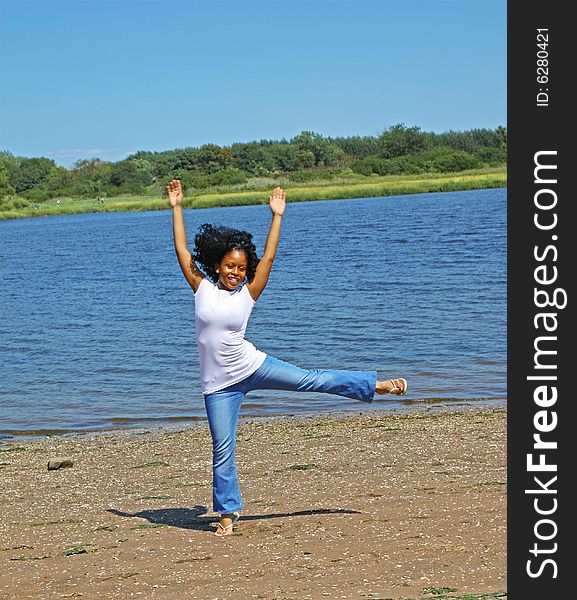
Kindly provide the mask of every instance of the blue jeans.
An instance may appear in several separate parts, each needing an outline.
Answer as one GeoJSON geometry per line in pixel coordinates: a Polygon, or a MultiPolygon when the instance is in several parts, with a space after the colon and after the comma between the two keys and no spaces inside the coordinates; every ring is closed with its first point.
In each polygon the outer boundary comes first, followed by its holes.
{"type": "Polygon", "coordinates": [[[235,461],[236,429],[241,405],[247,392],[259,389],[271,389],[330,393],[370,403],[374,398],[377,376],[376,371],[316,370],[306,370],[275,358],[268,355],[262,365],[251,375],[240,382],[219,391],[204,395],[206,409],[212,438],[213,454],[213,510],[222,514],[230,514],[243,508],[235,461]]]}

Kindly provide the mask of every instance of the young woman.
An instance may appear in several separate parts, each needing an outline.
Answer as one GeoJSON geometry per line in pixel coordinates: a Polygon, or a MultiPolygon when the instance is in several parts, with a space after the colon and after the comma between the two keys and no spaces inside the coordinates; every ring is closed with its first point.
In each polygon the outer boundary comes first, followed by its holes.
{"type": "Polygon", "coordinates": [[[273,389],[330,393],[371,403],[375,394],[404,395],[408,389],[404,378],[377,381],[377,371],[307,370],[277,359],[258,350],[244,336],[251,310],[267,284],[277,250],[287,194],[278,186],[269,197],[272,220],[262,259],[258,259],[251,234],[226,227],[217,228],[205,223],[195,237],[194,255],[188,251],[182,208],[183,193],[180,180],[172,180],[166,188],[173,211],[173,232],[175,249],[181,269],[195,296],[195,322],[202,386],[213,446],[213,509],[221,515],[215,535],[224,536],[231,534],[243,506],[235,463],[236,430],[240,407],[247,392],[258,389],[273,389]]]}

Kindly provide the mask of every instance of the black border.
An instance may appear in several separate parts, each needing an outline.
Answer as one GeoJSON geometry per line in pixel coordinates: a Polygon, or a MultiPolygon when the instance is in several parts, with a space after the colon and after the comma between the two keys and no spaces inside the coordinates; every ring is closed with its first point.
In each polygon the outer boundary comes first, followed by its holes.
{"type": "Polygon", "coordinates": [[[577,53],[572,41],[577,38],[577,31],[570,32],[569,3],[558,1],[510,0],[507,7],[508,43],[508,261],[508,500],[507,513],[508,535],[508,599],[513,600],[542,600],[575,596],[575,585],[572,581],[573,526],[571,511],[577,502],[569,493],[576,469],[571,463],[571,455],[576,453],[568,439],[572,428],[577,426],[572,417],[576,396],[571,387],[573,355],[570,330],[575,274],[575,251],[572,233],[571,205],[577,203],[576,192],[568,188],[577,171],[571,164],[572,154],[568,144],[573,124],[570,108],[575,67],[569,62],[577,53]],[[558,400],[549,410],[557,412],[558,424],[548,439],[557,441],[558,449],[548,451],[547,461],[558,465],[555,484],[557,509],[550,517],[557,525],[556,537],[549,542],[538,542],[545,548],[557,542],[557,552],[536,557],[528,552],[537,541],[533,526],[542,517],[535,512],[533,503],[535,496],[524,492],[536,488],[533,478],[537,473],[527,472],[527,454],[533,452],[534,416],[540,408],[534,402],[533,393],[537,383],[526,378],[533,373],[536,331],[533,321],[536,311],[534,300],[534,269],[539,265],[534,256],[535,245],[543,249],[553,242],[559,252],[554,263],[551,250],[549,265],[558,268],[558,280],[551,286],[565,289],[568,296],[568,307],[557,311],[558,327],[556,331],[556,365],[558,400]],[[552,242],[552,232],[541,231],[534,226],[535,194],[539,187],[534,181],[535,153],[548,150],[558,152],[550,161],[556,163],[557,183],[553,186],[559,200],[554,209],[557,215],[556,241],[552,242]],[[546,83],[537,83],[537,31],[548,28],[548,79],[546,83]],[[527,561],[532,558],[535,572],[545,558],[554,559],[557,569],[556,578],[551,563],[544,567],[541,576],[531,578],[527,572],[527,561]],[[537,106],[537,94],[541,91],[548,93],[548,106],[537,106]]]}

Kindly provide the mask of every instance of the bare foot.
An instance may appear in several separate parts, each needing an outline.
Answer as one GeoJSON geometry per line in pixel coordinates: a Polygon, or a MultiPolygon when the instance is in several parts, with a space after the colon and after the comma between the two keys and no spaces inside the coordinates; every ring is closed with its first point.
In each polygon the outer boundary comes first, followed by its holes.
{"type": "Polygon", "coordinates": [[[406,393],[408,386],[407,381],[403,378],[399,378],[382,381],[377,381],[375,390],[377,394],[381,395],[388,394],[399,395],[403,395],[406,393]]]}

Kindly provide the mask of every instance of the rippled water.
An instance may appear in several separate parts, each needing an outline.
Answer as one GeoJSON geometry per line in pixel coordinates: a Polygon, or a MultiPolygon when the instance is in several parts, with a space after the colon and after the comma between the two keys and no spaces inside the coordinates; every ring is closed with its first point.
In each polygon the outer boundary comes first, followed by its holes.
{"type": "MultiPolygon", "coordinates": [[[[255,306],[246,337],[265,352],[307,368],[376,369],[381,378],[404,376],[411,382],[407,399],[450,398],[469,400],[506,397],[506,189],[288,204],[279,249],[268,287],[255,306]]],[[[75,431],[185,422],[205,419],[194,330],[194,297],[179,269],[172,245],[172,215],[168,211],[107,213],[0,221],[0,432],[75,431]]],[[[258,391],[248,396],[241,415],[251,417],[351,409],[373,410],[364,404],[330,395],[258,391]]],[[[207,222],[251,230],[260,255],[270,223],[270,210],[264,205],[184,211],[190,246],[199,224],[207,222]]],[[[397,408],[404,402],[389,398],[372,406],[397,408]]]]}

